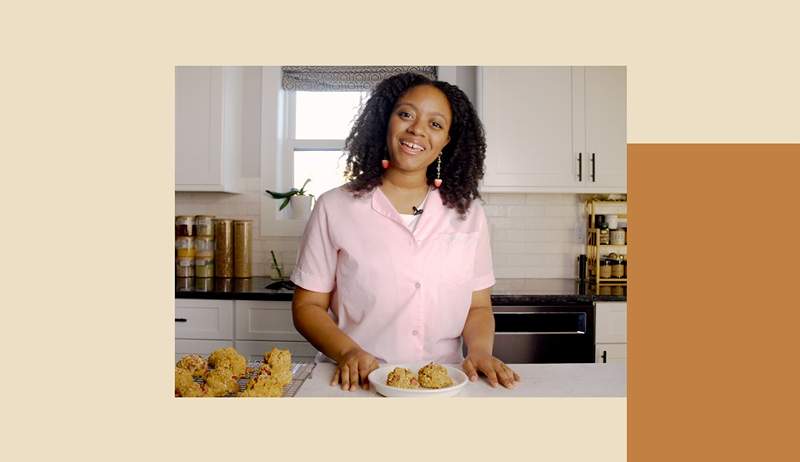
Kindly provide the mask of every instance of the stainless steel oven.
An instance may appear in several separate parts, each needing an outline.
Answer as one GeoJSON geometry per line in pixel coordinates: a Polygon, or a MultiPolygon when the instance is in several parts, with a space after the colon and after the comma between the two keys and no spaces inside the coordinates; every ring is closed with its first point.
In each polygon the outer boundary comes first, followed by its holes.
{"type": "Polygon", "coordinates": [[[522,305],[494,306],[495,330],[494,355],[506,363],[590,363],[595,361],[594,305],[590,303],[544,306],[528,306],[522,305]]]}

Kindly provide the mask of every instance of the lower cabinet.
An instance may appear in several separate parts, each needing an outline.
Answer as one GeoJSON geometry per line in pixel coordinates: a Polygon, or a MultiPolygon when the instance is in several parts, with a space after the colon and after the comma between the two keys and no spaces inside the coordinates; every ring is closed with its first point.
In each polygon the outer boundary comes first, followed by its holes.
{"type": "Polygon", "coordinates": [[[595,358],[597,363],[625,362],[627,358],[627,302],[596,302],[595,323],[595,358]]]}
{"type": "Polygon", "coordinates": [[[261,361],[265,352],[275,347],[290,350],[294,362],[313,362],[317,351],[293,326],[291,310],[291,302],[280,301],[175,299],[175,328],[176,346],[175,351],[176,361],[186,354],[208,355],[217,349],[233,346],[251,361],[261,361]]]}

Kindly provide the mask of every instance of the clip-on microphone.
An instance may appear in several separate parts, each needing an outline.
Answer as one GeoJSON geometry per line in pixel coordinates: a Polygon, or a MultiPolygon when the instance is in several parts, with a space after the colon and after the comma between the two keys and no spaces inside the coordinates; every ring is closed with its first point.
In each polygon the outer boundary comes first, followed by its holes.
{"type": "Polygon", "coordinates": [[[412,207],[413,215],[416,216],[416,215],[420,215],[423,213],[423,209],[418,209],[417,207],[413,206],[412,207]]]}

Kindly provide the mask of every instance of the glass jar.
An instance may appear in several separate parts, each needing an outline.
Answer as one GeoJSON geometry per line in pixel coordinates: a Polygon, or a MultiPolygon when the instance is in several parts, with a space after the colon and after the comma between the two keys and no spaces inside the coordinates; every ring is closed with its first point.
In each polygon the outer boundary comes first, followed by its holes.
{"type": "Polygon", "coordinates": [[[600,264],[599,275],[601,279],[607,279],[611,277],[611,260],[607,260],[605,259],[600,261],[600,264]]]}
{"type": "Polygon", "coordinates": [[[607,223],[602,223],[599,232],[598,243],[601,245],[608,245],[610,242],[610,235],[607,223]]]}
{"type": "Polygon", "coordinates": [[[195,277],[202,278],[210,278],[214,277],[214,261],[213,257],[197,257],[195,260],[195,277]]]}
{"type": "Polygon", "coordinates": [[[617,228],[619,229],[610,230],[609,235],[610,233],[610,245],[625,245],[626,235],[625,228],[617,228]]]}
{"type": "Polygon", "coordinates": [[[194,216],[176,216],[175,229],[176,237],[183,236],[195,236],[195,229],[194,216]]]}
{"type": "Polygon", "coordinates": [[[614,278],[624,278],[624,266],[622,261],[618,260],[613,260],[615,261],[611,261],[610,270],[610,276],[614,278]]]}
{"type": "Polygon", "coordinates": [[[214,216],[200,215],[195,217],[194,216],[195,230],[197,236],[214,236],[214,216]]]}
{"type": "Polygon", "coordinates": [[[176,238],[175,245],[177,253],[177,257],[184,258],[193,258],[195,255],[194,238],[190,236],[181,236],[176,238]]]}
{"type": "Polygon", "coordinates": [[[199,236],[194,238],[195,257],[197,258],[201,257],[214,259],[214,241],[213,237],[205,236],[199,236]]]}
{"type": "Polygon", "coordinates": [[[176,277],[183,278],[189,278],[194,277],[195,273],[194,258],[192,257],[176,257],[176,277]]]}

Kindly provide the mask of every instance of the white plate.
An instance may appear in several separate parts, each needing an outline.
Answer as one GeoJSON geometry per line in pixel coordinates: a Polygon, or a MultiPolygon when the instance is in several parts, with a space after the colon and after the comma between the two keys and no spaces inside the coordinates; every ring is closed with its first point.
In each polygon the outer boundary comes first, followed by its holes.
{"type": "Polygon", "coordinates": [[[459,369],[455,367],[447,365],[443,365],[447,369],[449,376],[453,379],[454,385],[445,388],[435,389],[428,389],[424,388],[414,389],[409,389],[394,387],[386,385],[388,374],[397,367],[403,367],[408,369],[415,373],[422,367],[429,363],[424,363],[387,365],[379,368],[371,372],[368,377],[371,384],[379,394],[389,397],[449,397],[457,395],[468,382],[467,376],[459,369]]]}

